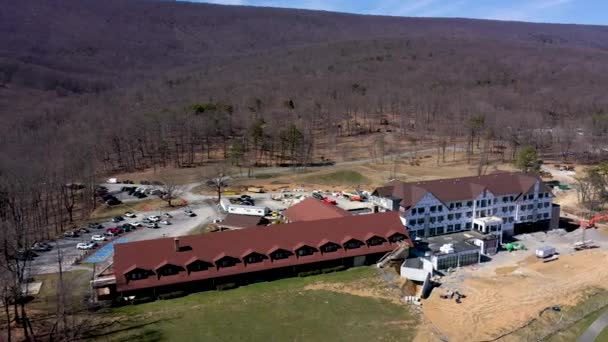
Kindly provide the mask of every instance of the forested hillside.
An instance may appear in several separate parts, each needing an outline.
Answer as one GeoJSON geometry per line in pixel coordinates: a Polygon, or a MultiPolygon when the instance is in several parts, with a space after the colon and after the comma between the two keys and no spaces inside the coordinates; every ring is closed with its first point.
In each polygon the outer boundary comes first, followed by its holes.
{"type": "MultiPolygon", "coordinates": [[[[47,225],[48,217],[66,217],[74,198],[64,184],[72,182],[90,182],[104,174],[156,167],[186,167],[202,165],[226,158],[234,164],[251,166],[314,162],[350,156],[347,149],[333,150],[348,138],[361,136],[359,147],[383,153],[394,152],[402,141],[441,147],[464,141],[470,154],[486,146],[506,148],[505,159],[521,146],[532,145],[544,153],[589,152],[603,148],[608,130],[608,27],[546,24],[459,19],[437,19],[367,16],[313,11],[134,0],[25,0],[8,2],[0,8],[0,148],[1,189],[5,203],[30,203],[28,209],[40,213],[36,226],[47,225]],[[57,215],[42,215],[52,209],[57,215]]],[[[65,222],[59,218],[54,224],[61,227],[65,222]]]]}

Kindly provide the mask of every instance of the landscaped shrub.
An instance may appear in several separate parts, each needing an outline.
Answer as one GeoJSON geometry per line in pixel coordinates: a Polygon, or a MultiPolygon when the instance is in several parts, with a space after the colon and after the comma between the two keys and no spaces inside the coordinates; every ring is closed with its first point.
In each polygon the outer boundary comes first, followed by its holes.
{"type": "Polygon", "coordinates": [[[342,265],[331,268],[324,269],[323,268],[322,273],[326,274],[327,273],[337,272],[346,269],[346,267],[342,265]]]}
{"type": "Polygon", "coordinates": [[[158,299],[164,300],[182,297],[187,295],[187,292],[183,291],[173,291],[175,292],[171,292],[158,295],[158,299]]]}
{"type": "Polygon", "coordinates": [[[220,284],[216,286],[216,289],[219,291],[221,291],[236,288],[237,286],[237,284],[235,283],[228,283],[224,284],[220,284]]]}

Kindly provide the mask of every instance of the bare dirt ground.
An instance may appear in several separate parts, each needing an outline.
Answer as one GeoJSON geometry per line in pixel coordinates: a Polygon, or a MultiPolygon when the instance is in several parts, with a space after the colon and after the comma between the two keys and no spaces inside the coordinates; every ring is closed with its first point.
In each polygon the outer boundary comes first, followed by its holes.
{"type": "Polygon", "coordinates": [[[562,236],[537,236],[534,244],[531,238],[523,241],[530,250],[510,253],[502,252],[493,261],[474,267],[464,268],[442,279],[443,286],[435,289],[429,299],[423,302],[423,312],[432,325],[451,341],[479,341],[490,340],[504,334],[517,329],[538,316],[544,308],[554,305],[565,307],[576,305],[586,298],[585,292],[594,289],[608,289],[608,239],[604,232],[592,230],[588,233],[600,245],[599,249],[576,252],[567,247],[571,241],[576,241],[579,237],[576,231],[562,236]],[[535,246],[547,242],[558,245],[559,259],[553,262],[543,263],[533,255],[535,246]],[[459,305],[453,300],[441,299],[440,295],[447,289],[457,289],[467,296],[459,305]],[[562,246],[557,243],[560,239],[564,240],[562,246]]]}

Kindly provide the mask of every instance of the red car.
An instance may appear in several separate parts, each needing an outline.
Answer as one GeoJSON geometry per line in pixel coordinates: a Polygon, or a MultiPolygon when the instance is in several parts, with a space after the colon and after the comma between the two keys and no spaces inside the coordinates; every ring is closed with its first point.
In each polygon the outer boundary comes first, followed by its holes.
{"type": "Polygon", "coordinates": [[[335,205],[338,203],[334,200],[326,197],[321,200],[329,204],[335,205]]]}
{"type": "Polygon", "coordinates": [[[108,228],[106,231],[106,235],[113,236],[119,235],[119,234],[123,233],[123,229],[116,227],[112,228],[108,228]]]}

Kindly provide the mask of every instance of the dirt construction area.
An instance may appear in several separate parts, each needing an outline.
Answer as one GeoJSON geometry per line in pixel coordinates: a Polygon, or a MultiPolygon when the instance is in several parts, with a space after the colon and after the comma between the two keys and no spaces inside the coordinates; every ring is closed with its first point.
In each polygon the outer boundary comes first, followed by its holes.
{"type": "Polygon", "coordinates": [[[520,242],[527,246],[528,250],[509,252],[504,251],[494,256],[492,261],[475,266],[462,268],[442,278],[440,287],[434,289],[430,297],[423,302],[422,308],[425,316],[432,324],[433,328],[450,341],[489,341],[504,335],[501,340],[518,340],[517,331],[539,315],[543,309],[551,306],[572,307],[584,300],[586,292],[596,289],[608,289],[608,235],[606,231],[592,229],[587,231],[584,239],[592,239],[599,248],[576,252],[570,245],[582,238],[580,230],[567,233],[562,230],[546,233],[527,234],[520,237],[520,242]],[[550,245],[556,247],[560,259],[544,263],[535,257],[535,248],[541,245],[550,245]],[[440,298],[448,290],[457,290],[466,296],[459,305],[453,300],[440,298]]]}

